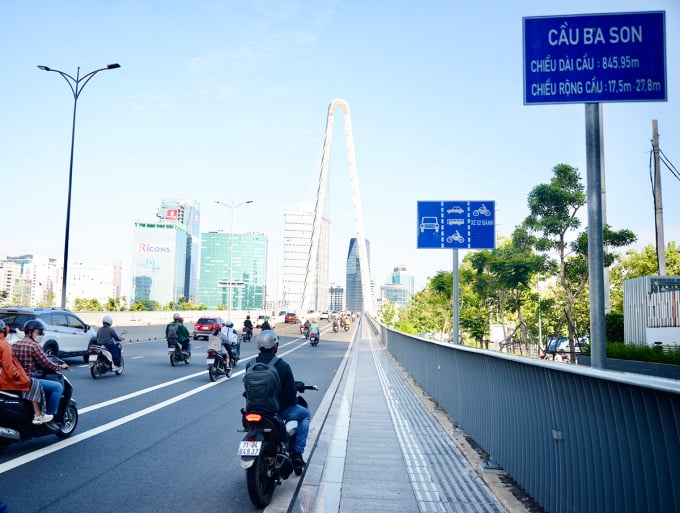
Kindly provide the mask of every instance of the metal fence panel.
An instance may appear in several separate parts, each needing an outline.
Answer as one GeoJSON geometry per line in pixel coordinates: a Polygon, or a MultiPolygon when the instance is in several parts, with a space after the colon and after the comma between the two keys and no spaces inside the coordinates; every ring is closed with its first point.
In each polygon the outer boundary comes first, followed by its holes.
{"type": "Polygon", "coordinates": [[[550,513],[585,512],[591,513],[680,512],[680,382],[519,357],[477,349],[439,343],[393,331],[372,320],[387,348],[429,395],[539,503],[550,513]]]}

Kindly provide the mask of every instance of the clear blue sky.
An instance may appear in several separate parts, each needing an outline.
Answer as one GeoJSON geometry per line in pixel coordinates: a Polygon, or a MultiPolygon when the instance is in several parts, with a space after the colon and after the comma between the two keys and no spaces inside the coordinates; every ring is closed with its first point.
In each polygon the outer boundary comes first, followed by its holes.
{"type": "MultiPolygon", "coordinates": [[[[152,219],[162,197],[196,199],[202,206],[202,231],[229,229],[229,212],[212,201],[255,201],[236,210],[235,231],[261,231],[271,238],[270,280],[282,264],[283,211],[313,202],[319,172],[327,109],[332,99],[341,98],[350,104],[366,234],[371,243],[373,273],[380,284],[394,265],[405,263],[414,270],[418,287],[440,269],[452,269],[451,251],[416,249],[417,200],[496,200],[499,235],[508,236],[527,214],[526,198],[532,187],[550,180],[552,167],[563,162],[577,167],[586,179],[584,105],[523,106],[522,16],[666,10],[668,102],[604,104],[607,221],[615,228],[630,228],[639,235],[639,247],[654,242],[654,215],[649,175],[649,159],[652,119],[658,119],[661,149],[680,168],[680,5],[677,0],[617,1],[592,0],[520,1],[324,1],[29,0],[0,2],[2,62],[0,136],[4,218],[0,254],[37,253],[62,258],[73,99],[64,79],[36,69],[41,64],[75,75],[78,65],[84,73],[116,61],[122,68],[97,74],[78,100],[70,245],[71,262],[131,262],[133,221],[152,219]]],[[[332,223],[332,279],[344,283],[344,263],[354,228],[341,111],[337,112],[327,213],[332,223]]],[[[680,241],[680,182],[663,169],[666,241],[680,241]]]]}

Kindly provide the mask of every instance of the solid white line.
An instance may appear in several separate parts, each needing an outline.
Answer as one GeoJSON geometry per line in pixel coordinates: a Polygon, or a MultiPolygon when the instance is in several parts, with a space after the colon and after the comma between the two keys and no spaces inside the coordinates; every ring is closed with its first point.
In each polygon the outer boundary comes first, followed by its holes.
{"type": "MultiPolygon", "coordinates": [[[[245,368],[233,374],[231,379],[208,383],[169,399],[138,411],[82,433],[60,441],[52,445],[31,452],[25,455],[15,458],[0,465],[0,474],[8,471],[63,449],[120,426],[154,412],[171,405],[224,382],[228,382],[235,377],[245,373],[245,368]]],[[[140,391],[107,401],[79,410],[79,414],[85,413],[141,395],[197,376],[206,373],[207,369],[200,372],[148,388],[140,391]]],[[[300,344],[279,355],[284,356],[306,345],[306,340],[300,344]]],[[[245,359],[254,359],[255,355],[245,359]]],[[[295,341],[285,345],[293,344],[295,341]]]]}

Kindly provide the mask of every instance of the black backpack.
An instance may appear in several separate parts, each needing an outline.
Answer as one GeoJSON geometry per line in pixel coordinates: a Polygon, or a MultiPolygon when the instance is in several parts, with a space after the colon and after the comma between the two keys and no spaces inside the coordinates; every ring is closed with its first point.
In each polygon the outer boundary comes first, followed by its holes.
{"type": "Polygon", "coordinates": [[[274,356],[269,363],[255,362],[246,369],[243,380],[245,390],[246,406],[246,411],[256,410],[277,413],[279,412],[279,394],[281,390],[281,384],[279,375],[275,365],[281,358],[274,356]]]}

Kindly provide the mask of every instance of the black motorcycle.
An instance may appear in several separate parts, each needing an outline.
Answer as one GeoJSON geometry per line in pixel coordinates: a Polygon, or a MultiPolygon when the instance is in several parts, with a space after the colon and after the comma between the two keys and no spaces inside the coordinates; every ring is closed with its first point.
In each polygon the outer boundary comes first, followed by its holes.
{"type": "MultiPolygon", "coordinates": [[[[238,454],[241,458],[241,466],[246,472],[246,482],[249,496],[254,505],[258,507],[266,507],[271,501],[275,487],[290,476],[294,469],[291,457],[292,450],[295,444],[297,425],[296,421],[285,422],[279,415],[260,411],[249,411],[242,409],[242,425],[247,434],[239,444],[238,454]]],[[[307,386],[302,382],[296,381],[295,385],[298,393],[302,393],[306,390],[318,390],[317,386],[307,386]]],[[[300,405],[307,407],[305,399],[298,395],[297,400],[300,405]]],[[[301,475],[302,469],[295,469],[296,475],[301,475]]]]}
{"type": "Polygon", "coordinates": [[[310,333],[309,336],[309,341],[312,346],[312,347],[316,347],[318,345],[319,341],[319,335],[316,333],[310,333]]]}
{"type": "Polygon", "coordinates": [[[232,368],[227,366],[226,360],[220,352],[213,349],[208,349],[206,363],[208,366],[208,371],[209,377],[212,382],[216,381],[222,376],[231,377],[232,368]]]}
{"type": "Polygon", "coordinates": [[[168,352],[170,360],[171,365],[176,367],[179,363],[183,362],[188,365],[191,360],[191,354],[188,352],[183,350],[181,345],[178,341],[172,340],[168,340],[168,352]]]}
{"type": "Polygon", "coordinates": [[[242,338],[243,342],[249,342],[253,339],[252,338],[253,329],[245,326],[243,327],[243,331],[242,338]]]}
{"type": "MultiPolygon", "coordinates": [[[[22,398],[20,392],[0,391],[0,452],[12,443],[25,441],[35,438],[53,434],[62,439],[70,437],[75,430],[78,422],[78,412],[75,400],[73,398],[73,388],[71,382],[59,371],[50,371],[37,374],[36,377],[42,379],[48,379],[61,382],[64,388],[59,403],[58,410],[51,422],[37,425],[32,423],[34,416],[34,410],[31,402],[22,398]]],[[[55,358],[50,356],[51,361],[61,362],[55,358]]]]}

